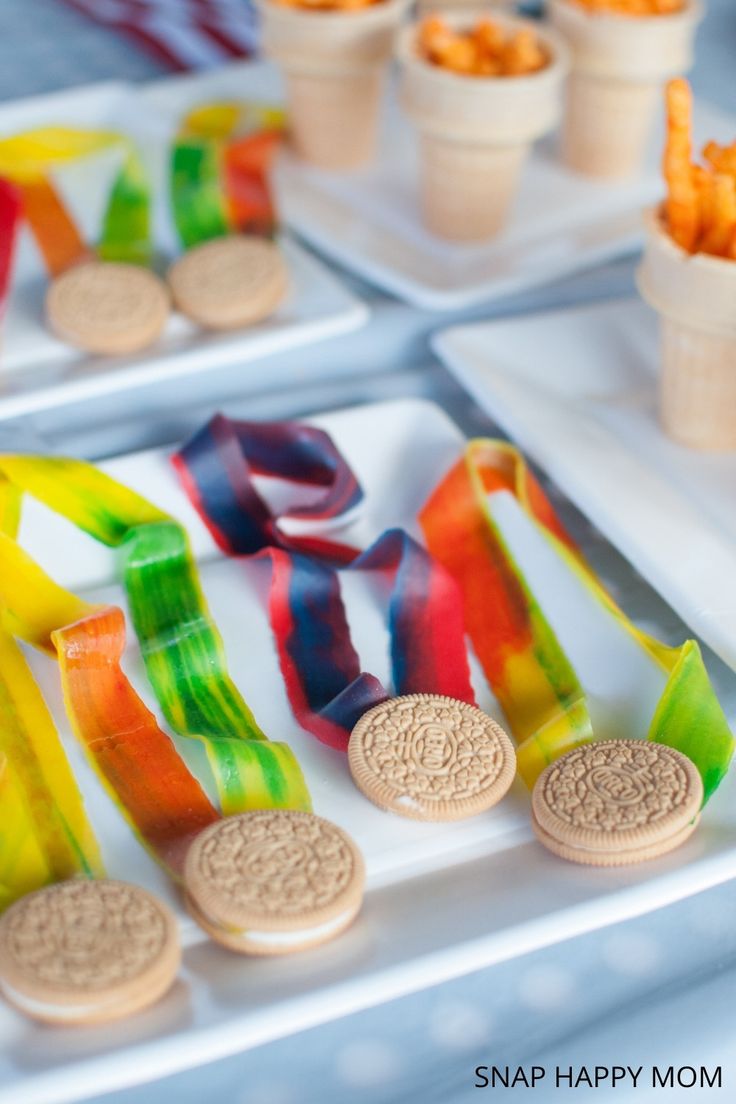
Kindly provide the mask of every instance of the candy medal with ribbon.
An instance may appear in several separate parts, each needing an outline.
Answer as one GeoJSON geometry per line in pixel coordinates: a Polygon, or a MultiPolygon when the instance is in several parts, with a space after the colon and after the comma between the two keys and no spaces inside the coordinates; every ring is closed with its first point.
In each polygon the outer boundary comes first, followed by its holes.
{"type": "Polygon", "coordinates": [[[16,186],[21,196],[24,214],[51,276],[56,276],[71,266],[92,256],[94,246],[101,259],[140,264],[149,264],[151,253],[150,187],[139,156],[131,141],[116,132],[53,126],[35,129],[0,140],[0,177],[10,181],[16,186]],[[109,151],[120,150],[121,162],[108,198],[99,241],[92,246],[87,244],[53,180],[54,172],[65,165],[109,151]]]}
{"type": "Polygon", "coordinates": [[[276,214],[269,181],[271,162],[285,125],[285,116],[281,110],[264,104],[223,102],[203,105],[190,112],[183,120],[171,152],[171,198],[173,218],[183,246],[188,249],[211,239],[234,233],[246,233],[270,236],[276,231],[276,214]]]}
{"type": "Polygon", "coordinates": [[[453,576],[462,591],[466,626],[478,659],[519,743],[517,754],[520,774],[531,788],[545,767],[569,751],[596,738],[585,693],[577,675],[510,550],[488,504],[489,493],[507,491],[576,578],[580,580],[608,614],[666,676],[666,685],[650,721],[646,738],[685,754],[696,766],[702,778],[706,802],[726,773],[735,747],[727,721],[711,685],[697,643],[690,641],[678,648],[667,647],[635,627],[617,607],[570,538],[518,450],[502,441],[480,440],[469,442],[465,453],[432,494],[419,516],[429,549],[453,576]]]}
{"type": "Polygon", "coordinates": [[[135,147],[127,138],[114,132],[52,126],[40,128],[0,140],[0,182],[12,182],[20,195],[23,221],[28,224],[51,280],[45,304],[47,325],[61,340],[94,355],[123,355],[137,353],[154,343],[162,333],[169,314],[170,298],[166,285],[147,267],[151,257],[151,212],[150,191],[144,168],[135,147]],[[88,242],[61,194],[59,172],[64,166],[111,152],[120,160],[107,202],[98,240],[88,242]]]}
{"type": "MultiPolygon", "coordinates": [[[[70,459],[26,456],[0,456],[0,469],[16,494],[29,493],[103,543],[122,550],[126,590],[147,673],[167,720],[177,734],[202,740],[216,781],[222,811],[227,814],[251,808],[282,807],[308,810],[311,801],[299,767],[288,746],[267,740],[228,674],[221,638],[206,606],[187,538],[181,526],[140,496],[88,464],[70,459]]],[[[15,632],[52,653],[68,647],[67,702],[79,714],[72,698],[72,674],[83,680],[87,668],[79,672],[71,660],[90,650],[89,666],[102,662],[112,692],[124,643],[124,623],[118,610],[86,611],[86,617],[65,617],[65,606],[49,621],[51,605],[48,599],[39,613],[31,600],[15,632]],[[105,660],[94,658],[102,647],[105,660]]],[[[87,714],[78,724],[88,732],[105,722],[104,702],[93,685],[80,692],[87,714]]],[[[150,724],[136,694],[108,711],[114,724],[117,710],[130,718],[125,727],[141,733],[150,724]]],[[[138,798],[118,795],[130,811],[138,798]]],[[[192,801],[192,807],[209,816],[201,802],[192,801]]],[[[25,591],[32,596],[41,586],[40,580],[25,591]]],[[[168,738],[160,734],[171,754],[175,754],[168,738]]],[[[142,756],[147,745],[145,739],[138,748],[142,756]]]]}
{"type": "MultiPolygon", "coordinates": [[[[270,562],[269,615],[291,708],[301,725],[329,746],[346,751],[360,717],[389,699],[404,723],[407,740],[413,739],[406,695],[436,695],[438,700],[411,703],[417,715],[415,741],[406,753],[411,757],[426,737],[442,742],[455,721],[458,732],[464,722],[463,703],[474,703],[466,650],[459,592],[446,571],[402,529],[388,530],[365,552],[313,537],[307,542],[284,537],[276,517],[255,490],[252,475],[263,474],[327,485],[326,495],[308,511],[313,518],[334,515],[355,503],[357,484],[326,435],[292,423],[269,425],[232,423],[219,416],[173,458],[187,492],[221,547],[231,555],[258,555],[270,562]],[[351,572],[369,573],[386,589],[394,698],[374,675],[363,672],[353,643],[335,564],[351,572]],[[447,703],[454,703],[453,723],[447,703]]],[[[513,778],[513,750],[505,737],[498,756],[498,770],[504,781],[493,793],[489,784],[482,798],[463,806],[448,802],[409,803],[406,796],[376,802],[403,815],[440,819],[477,812],[498,800],[513,778]]],[[[491,719],[472,709],[484,757],[488,738],[484,725],[491,719]]],[[[364,783],[368,775],[362,770],[363,792],[376,801],[377,789],[364,783]]],[[[450,778],[449,762],[438,773],[450,778]]]]}
{"type": "MultiPolygon", "coordinates": [[[[179,874],[188,840],[219,816],[206,795],[121,670],[120,662],[125,645],[125,623],[122,611],[115,607],[93,606],[57,585],[8,535],[0,534],[0,597],[3,603],[3,633],[22,660],[13,636],[58,659],[67,711],[73,728],[98,775],[145,846],[175,877],[179,874]]],[[[77,847],[82,857],[91,854],[81,872],[100,874],[99,856],[81,812],[81,801],[60,752],[52,742],[53,724],[44,706],[45,725],[40,727],[38,704],[42,700],[29,670],[26,675],[4,646],[0,668],[5,683],[12,677],[16,700],[25,707],[31,741],[39,745],[38,761],[42,772],[53,781],[55,791],[45,813],[50,817],[62,817],[67,825],[75,823],[65,809],[69,804],[81,826],[74,835],[86,841],[77,847]]],[[[54,880],[66,877],[76,869],[60,869],[58,865],[51,873],[54,880]]],[[[66,834],[57,832],[57,841],[60,845],[66,834]]]]}

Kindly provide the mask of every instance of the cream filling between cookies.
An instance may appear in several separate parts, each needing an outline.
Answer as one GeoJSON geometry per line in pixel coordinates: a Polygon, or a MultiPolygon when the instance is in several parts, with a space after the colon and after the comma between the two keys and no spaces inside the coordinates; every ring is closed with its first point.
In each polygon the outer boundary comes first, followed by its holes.
{"type": "Polygon", "coordinates": [[[211,922],[229,935],[242,939],[244,943],[261,944],[265,946],[292,946],[323,937],[328,937],[339,930],[350,918],[354,912],[354,908],[349,908],[330,920],[314,926],[293,931],[277,932],[229,929],[208,917],[211,922]]]}
{"type": "Polygon", "coordinates": [[[83,1005],[64,1006],[51,1002],[41,1001],[30,997],[5,983],[0,988],[2,992],[18,1009],[31,1015],[39,1015],[43,1016],[52,1015],[57,1020],[70,1021],[103,1011],[116,1001],[83,1005]]]}

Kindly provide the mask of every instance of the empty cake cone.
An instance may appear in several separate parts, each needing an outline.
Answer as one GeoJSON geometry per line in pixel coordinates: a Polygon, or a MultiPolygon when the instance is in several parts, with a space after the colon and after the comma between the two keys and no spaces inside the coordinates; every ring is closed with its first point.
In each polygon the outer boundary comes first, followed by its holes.
{"type": "Polygon", "coordinates": [[[644,258],[637,275],[639,289],[644,299],[659,313],[661,332],[660,417],[664,429],[673,439],[692,448],[704,450],[736,450],[736,262],[704,254],[691,255],[679,247],[666,232],[658,210],[646,214],[647,235],[644,258]]]}
{"type": "Polygon", "coordinates": [[[681,12],[652,16],[627,16],[612,12],[589,12],[573,0],[550,0],[550,20],[567,39],[572,53],[572,73],[568,84],[562,140],[562,158],[571,169],[586,175],[604,178],[622,178],[635,174],[641,166],[663,86],[668,78],[687,72],[692,62],[693,41],[702,10],[697,0],[689,0],[681,12]]]}
{"type": "Polygon", "coordinates": [[[329,169],[350,169],[368,162],[374,154],[383,77],[392,52],[394,35],[409,0],[384,0],[361,9],[320,11],[281,5],[273,0],[260,0],[264,51],[282,70],[285,78],[291,140],[297,154],[312,164],[329,169]]]}
{"type": "MultiPolygon", "coordinates": [[[[413,25],[400,33],[397,50],[401,68],[401,101],[419,133],[421,210],[426,227],[439,236],[456,241],[477,241],[492,237],[504,226],[518,185],[521,168],[534,141],[557,124],[561,111],[561,87],[567,67],[567,50],[558,36],[545,30],[536,31],[551,60],[545,68],[527,76],[491,77],[464,76],[432,64],[421,56],[416,46],[417,28],[413,25]]],[[[451,28],[464,28],[472,15],[442,11],[441,16],[451,28]]],[[[495,13],[493,19],[506,29],[528,26],[521,21],[495,13]]]]}

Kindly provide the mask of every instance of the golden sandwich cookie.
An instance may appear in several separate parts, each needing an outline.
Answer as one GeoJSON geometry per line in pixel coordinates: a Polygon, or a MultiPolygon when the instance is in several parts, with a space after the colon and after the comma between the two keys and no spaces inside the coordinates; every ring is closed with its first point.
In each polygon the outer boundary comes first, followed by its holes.
{"type": "Polygon", "coordinates": [[[652,859],[671,851],[687,839],[696,827],[703,798],[703,786],[699,772],[688,758],[676,750],[650,741],[624,739],[591,743],[578,747],[547,767],[535,784],[532,796],[532,824],[537,837],[550,851],[570,861],[591,865],[618,866],[652,859]]]}
{"type": "Polygon", "coordinates": [[[175,305],[183,314],[202,327],[214,330],[230,330],[254,324],[273,313],[286,295],[288,287],[288,268],[276,244],[262,238],[242,235],[214,239],[187,251],[170,268],[167,277],[175,305]]]}
{"type": "Polygon", "coordinates": [[[185,866],[186,900],[191,915],[213,940],[238,953],[257,955],[283,955],[318,945],[340,934],[353,921],[362,904],[365,874],[362,857],[356,845],[341,828],[311,813],[271,809],[231,816],[210,826],[197,836],[187,855],[185,866]]]}
{"type": "Polygon", "coordinates": [[[515,753],[510,738],[496,722],[480,710],[464,702],[440,695],[414,694],[391,699],[373,708],[363,715],[352,731],[348,748],[349,766],[354,782],[366,797],[379,807],[412,819],[435,821],[459,820],[486,811],[499,802],[512,784],[516,769],[515,753]]]}
{"type": "Polygon", "coordinates": [[[141,351],[155,342],[162,333],[170,311],[170,297],[165,284],[153,273],[137,265],[97,261],[88,261],[75,266],[56,278],[50,286],[46,300],[46,313],[49,326],[61,339],[90,353],[102,355],[125,355],[141,351]]]}
{"type": "Polygon", "coordinates": [[[13,904],[0,919],[0,992],[16,1009],[41,1022],[68,1026],[102,1023],[135,1014],[158,1000],[173,984],[180,962],[180,948],[176,920],[166,906],[139,887],[112,880],[72,880],[34,892],[13,904]]]}

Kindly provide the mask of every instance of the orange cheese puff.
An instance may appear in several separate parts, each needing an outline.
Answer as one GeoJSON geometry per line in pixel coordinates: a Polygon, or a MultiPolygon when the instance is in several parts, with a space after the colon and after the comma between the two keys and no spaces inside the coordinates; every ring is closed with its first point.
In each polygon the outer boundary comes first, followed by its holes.
{"type": "Polygon", "coordinates": [[[438,15],[425,18],[420,26],[417,40],[420,51],[433,61],[437,60],[438,53],[442,53],[452,42],[455,36],[443,20],[438,15]]]}
{"type": "Polygon", "coordinates": [[[664,207],[668,230],[674,241],[683,248],[691,252],[695,249],[700,231],[700,207],[698,193],[691,168],[692,93],[686,80],[678,78],[668,83],[666,92],[667,114],[667,138],[663,166],[668,192],[664,207]]]}
{"type": "Polygon", "coordinates": [[[728,174],[717,174],[713,177],[711,193],[711,207],[708,230],[704,233],[700,246],[700,251],[718,256],[726,256],[730,250],[736,225],[736,180],[728,174]]]}
{"type": "Polygon", "coordinates": [[[504,45],[505,39],[504,33],[500,26],[485,18],[478,21],[473,33],[475,41],[480,53],[489,59],[498,59],[504,45]]]}
{"type": "Polygon", "coordinates": [[[533,72],[541,68],[545,63],[544,54],[531,30],[524,29],[515,33],[504,46],[501,57],[502,72],[508,76],[521,75],[533,72]]]}

